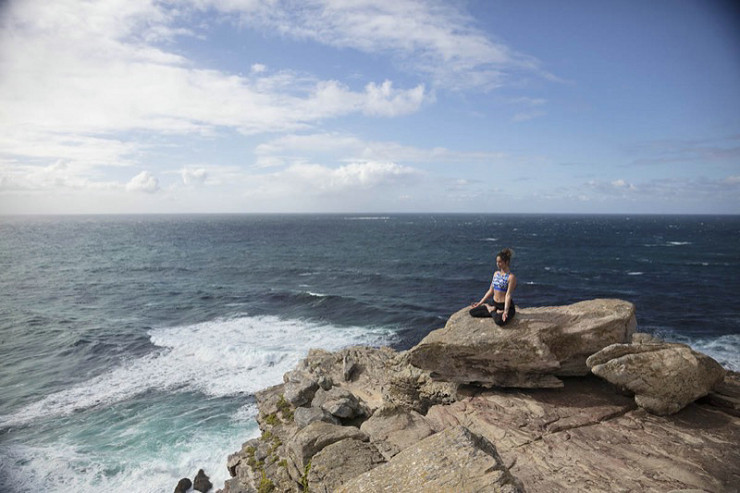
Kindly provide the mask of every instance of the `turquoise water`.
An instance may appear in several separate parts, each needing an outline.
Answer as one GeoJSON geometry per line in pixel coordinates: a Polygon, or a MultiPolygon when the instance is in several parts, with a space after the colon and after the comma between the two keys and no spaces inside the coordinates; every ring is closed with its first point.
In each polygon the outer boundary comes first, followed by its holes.
{"type": "Polygon", "coordinates": [[[619,297],[636,303],[639,329],[693,345],[733,369],[740,369],[740,300],[740,217],[475,215],[199,215],[165,216],[2,217],[0,225],[0,484],[11,485],[10,491],[171,491],[179,479],[204,468],[219,488],[227,477],[226,456],[256,433],[254,391],[279,382],[311,346],[334,350],[351,344],[390,345],[400,350],[409,347],[487,290],[496,251],[507,245],[516,249],[512,268],[520,282],[515,299],[519,306],[563,304],[596,297],[619,297]]]}

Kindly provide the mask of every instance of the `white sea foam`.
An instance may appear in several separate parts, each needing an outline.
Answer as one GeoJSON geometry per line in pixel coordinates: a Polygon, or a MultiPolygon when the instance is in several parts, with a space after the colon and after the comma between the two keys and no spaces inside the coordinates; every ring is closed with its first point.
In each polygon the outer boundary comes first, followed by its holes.
{"type": "Polygon", "coordinates": [[[485,238],[484,241],[493,242],[499,241],[498,240],[498,238],[495,238],[491,237],[489,238],[485,238]]]}
{"type": "Polygon", "coordinates": [[[374,345],[387,344],[393,340],[394,334],[390,329],[358,327],[342,327],[271,316],[246,317],[225,320],[221,319],[193,325],[154,329],[150,333],[151,341],[160,349],[143,357],[129,360],[105,373],[73,387],[50,395],[21,409],[10,416],[0,417],[0,426],[17,426],[27,424],[37,419],[67,415],[76,411],[120,402],[150,390],[174,392],[198,392],[214,397],[250,393],[281,382],[283,374],[294,367],[310,348],[321,348],[335,350],[354,344],[374,345]]]}
{"type": "Polygon", "coordinates": [[[711,357],[717,361],[725,368],[734,371],[740,371],[740,334],[731,334],[712,338],[696,338],[692,339],[687,337],[675,335],[667,336],[667,340],[672,340],[690,345],[694,349],[711,357]]]}
{"type": "Polygon", "coordinates": [[[690,245],[693,243],[686,241],[672,241],[668,242],[669,247],[670,246],[679,246],[690,245]]]}
{"type": "Polygon", "coordinates": [[[628,272],[627,275],[634,276],[639,276],[645,274],[642,272],[638,271],[634,271],[632,272],[628,272]]]}
{"type": "Polygon", "coordinates": [[[650,328],[646,327],[644,331],[653,333],[658,337],[666,341],[683,343],[688,345],[697,351],[706,354],[714,359],[727,369],[734,371],[740,371],[740,334],[731,334],[714,337],[695,337],[693,338],[678,334],[673,329],[659,328],[650,328]]]}
{"type": "Polygon", "coordinates": [[[346,217],[343,219],[348,220],[387,220],[391,218],[388,216],[359,216],[357,217],[346,217]]]}
{"type": "MultiPolygon", "coordinates": [[[[181,477],[187,476],[192,479],[199,469],[203,468],[213,484],[215,490],[221,488],[229,476],[225,466],[228,455],[239,449],[243,441],[258,436],[259,430],[253,421],[251,426],[203,431],[199,432],[197,439],[184,440],[173,447],[162,446],[153,449],[143,442],[135,450],[114,448],[91,453],[88,446],[81,447],[63,439],[42,445],[29,445],[17,444],[0,446],[0,475],[12,489],[2,491],[29,492],[81,492],[104,491],[108,493],[128,493],[132,492],[155,493],[172,490],[181,477]]],[[[257,414],[254,405],[250,412],[245,414],[252,421],[257,414]]]]}

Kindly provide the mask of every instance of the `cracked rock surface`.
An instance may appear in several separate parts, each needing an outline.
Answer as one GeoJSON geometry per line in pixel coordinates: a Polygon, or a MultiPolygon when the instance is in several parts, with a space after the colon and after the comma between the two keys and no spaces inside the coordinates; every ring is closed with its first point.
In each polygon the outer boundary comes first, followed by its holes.
{"type": "Polygon", "coordinates": [[[526,490],[555,492],[578,491],[600,492],[663,491],[697,489],[712,492],[738,491],[740,476],[740,419],[711,405],[693,403],[674,416],[654,416],[637,407],[631,397],[619,395],[611,385],[594,377],[565,379],[565,388],[516,391],[467,389],[468,396],[449,406],[433,406],[425,418],[437,430],[461,424],[494,443],[510,472],[522,482],[526,490]]]}

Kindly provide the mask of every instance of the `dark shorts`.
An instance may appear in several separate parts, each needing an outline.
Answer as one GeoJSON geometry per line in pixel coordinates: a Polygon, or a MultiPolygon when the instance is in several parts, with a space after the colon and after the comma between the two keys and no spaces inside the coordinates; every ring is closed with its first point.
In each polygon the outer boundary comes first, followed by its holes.
{"type": "Polygon", "coordinates": [[[516,313],[515,304],[512,299],[509,309],[506,321],[503,320],[502,313],[498,313],[499,310],[503,311],[505,307],[505,303],[492,302],[492,304],[495,309],[493,312],[489,312],[488,307],[484,304],[479,305],[478,307],[472,308],[469,312],[471,316],[479,318],[492,317],[497,325],[501,326],[505,325],[512,320],[516,313]]]}

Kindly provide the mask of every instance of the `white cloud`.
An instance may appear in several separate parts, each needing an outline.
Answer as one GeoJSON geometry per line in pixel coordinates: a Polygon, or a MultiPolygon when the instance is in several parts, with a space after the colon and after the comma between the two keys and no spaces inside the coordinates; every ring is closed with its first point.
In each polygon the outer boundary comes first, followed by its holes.
{"type": "Polygon", "coordinates": [[[224,12],[242,13],[242,22],[298,39],[311,39],[330,46],[354,49],[368,53],[389,53],[397,58],[401,65],[432,79],[436,85],[457,89],[474,88],[492,89],[524,73],[555,79],[551,75],[544,72],[535,58],[517,52],[502,43],[491,40],[475,26],[475,20],[450,2],[409,0],[355,0],[350,2],[334,0],[278,0],[267,2],[245,1],[199,0],[194,3],[201,8],[211,7],[224,12]]]}
{"type": "Polygon", "coordinates": [[[289,134],[258,145],[255,150],[257,157],[257,165],[261,167],[284,165],[291,162],[320,157],[343,162],[370,161],[387,161],[399,163],[440,163],[459,164],[499,162],[508,157],[505,153],[489,152],[462,152],[439,147],[425,149],[404,145],[390,141],[366,141],[352,135],[340,133],[324,133],[320,134],[289,134]]]}
{"type": "Polygon", "coordinates": [[[523,122],[531,120],[545,115],[547,113],[540,111],[530,111],[526,112],[521,112],[514,115],[511,121],[518,122],[523,122]]]}
{"type": "Polygon", "coordinates": [[[634,184],[626,182],[624,179],[617,179],[619,180],[612,181],[611,184],[615,189],[634,191],[637,191],[637,187],[634,184]]]}
{"type": "Polygon", "coordinates": [[[108,191],[120,189],[120,184],[108,181],[98,181],[92,180],[86,167],[73,164],[59,160],[50,165],[44,166],[19,164],[12,161],[4,161],[0,167],[0,191],[19,191],[42,192],[78,190],[76,191],[108,191]]]}
{"type": "Polygon", "coordinates": [[[361,163],[353,163],[334,168],[316,164],[294,164],[282,172],[275,174],[274,178],[292,183],[305,191],[338,194],[360,190],[369,190],[387,186],[410,183],[422,174],[413,168],[387,162],[365,162],[361,163]]]}
{"type": "Polygon", "coordinates": [[[336,81],[325,81],[288,71],[268,73],[264,65],[255,64],[249,76],[239,76],[216,70],[198,68],[184,56],[166,51],[150,43],[188,32],[173,26],[181,13],[173,4],[148,0],[82,2],[67,0],[49,3],[38,0],[17,0],[5,5],[0,23],[0,156],[29,160],[42,164],[59,160],[91,166],[133,165],[144,144],[134,144],[120,136],[124,132],[145,134],[150,141],[157,135],[199,134],[211,135],[223,128],[234,129],[244,134],[303,129],[325,119],[355,113],[386,117],[407,114],[418,110],[429,96],[422,85],[407,89],[397,89],[388,81],[381,84],[369,83],[363,90],[354,90],[336,81]]]}
{"type": "Polygon", "coordinates": [[[207,171],[203,168],[183,168],[181,171],[181,177],[183,184],[188,185],[199,185],[205,183],[208,176],[207,171]]]}
{"type": "Polygon", "coordinates": [[[425,89],[423,85],[419,85],[413,89],[405,91],[398,91],[393,89],[391,81],[386,80],[379,86],[374,83],[369,83],[365,89],[366,97],[364,101],[364,113],[369,115],[386,116],[396,116],[416,112],[425,100],[425,89]]]}
{"type": "Polygon", "coordinates": [[[159,191],[159,183],[157,178],[152,175],[149,171],[143,171],[131,179],[126,185],[126,190],[132,192],[137,192],[154,193],[159,191]]]}

